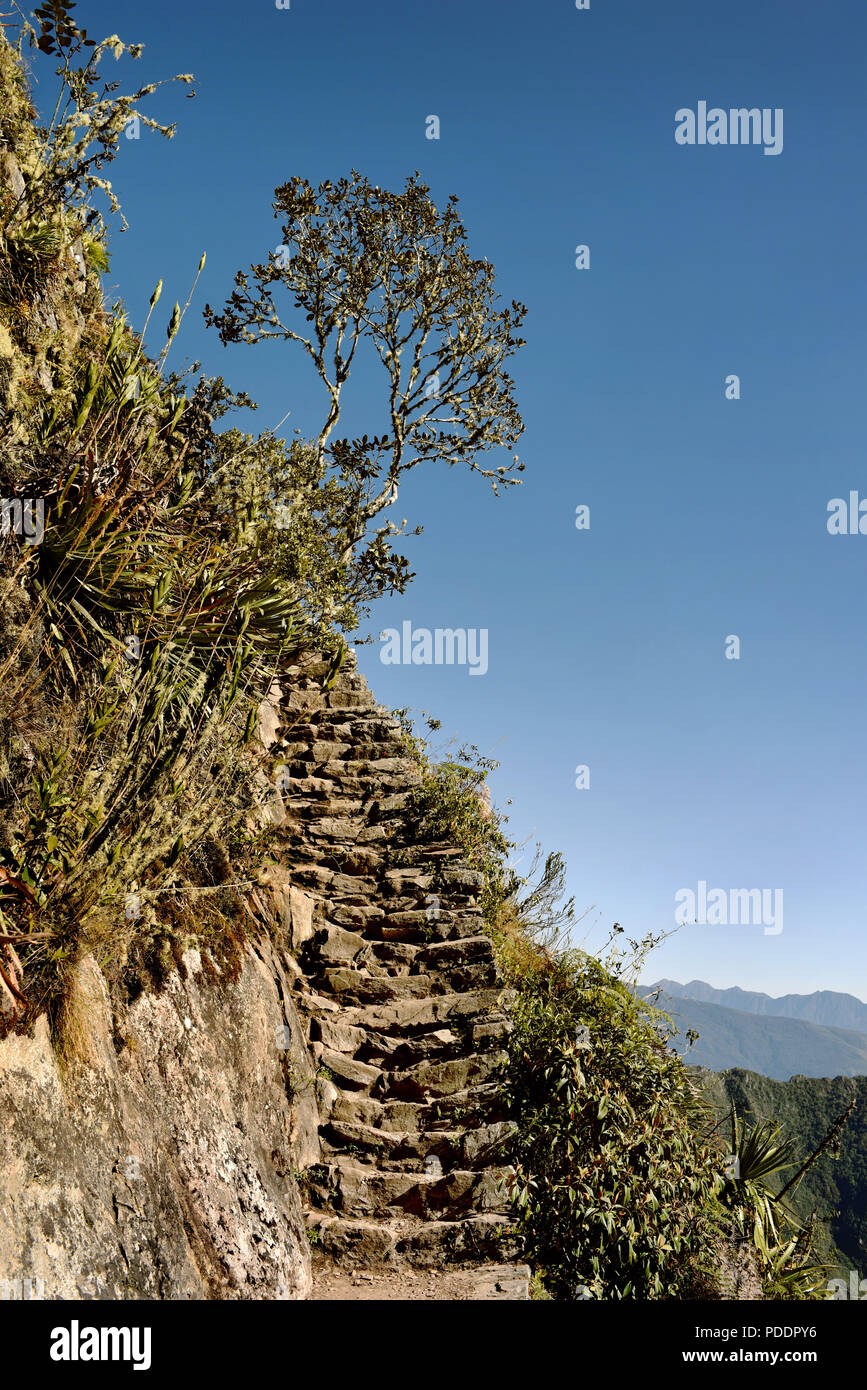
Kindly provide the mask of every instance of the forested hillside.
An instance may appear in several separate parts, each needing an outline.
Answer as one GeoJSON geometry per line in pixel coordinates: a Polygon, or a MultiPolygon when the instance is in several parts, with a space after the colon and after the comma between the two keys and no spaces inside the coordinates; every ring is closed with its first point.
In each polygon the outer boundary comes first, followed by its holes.
{"type": "Polygon", "coordinates": [[[797,1076],[783,1083],[749,1071],[734,1069],[718,1074],[699,1071],[709,1097],[722,1112],[731,1105],[758,1121],[777,1120],[796,1141],[800,1159],[815,1151],[854,1099],[855,1106],[841,1134],[837,1153],[830,1147],[807,1173],[792,1197],[792,1205],[802,1219],[807,1219],[814,1210],[825,1221],[825,1252],[847,1272],[856,1268],[862,1277],[867,1273],[867,1077],[820,1079],[797,1076]]]}

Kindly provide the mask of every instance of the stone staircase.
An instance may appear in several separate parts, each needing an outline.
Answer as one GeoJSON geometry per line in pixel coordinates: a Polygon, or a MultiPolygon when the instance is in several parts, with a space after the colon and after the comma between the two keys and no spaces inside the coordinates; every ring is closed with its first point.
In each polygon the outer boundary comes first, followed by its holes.
{"type": "Polygon", "coordinates": [[[376,705],[350,654],[330,691],[321,692],[324,663],[312,661],[288,671],[283,682],[292,693],[274,700],[270,751],[278,766],[280,861],[313,904],[297,947],[300,970],[296,1003],[309,1028],[308,1043],[319,1074],[317,1089],[321,1162],[308,1171],[308,1224],[319,1270],[389,1270],[448,1266],[469,1272],[469,1298],[528,1299],[528,1267],[501,1263],[510,1256],[508,1170],[502,1155],[512,1129],[495,1076],[509,1029],[504,996],[476,898],[482,881],[452,844],[418,845],[407,822],[407,804],[420,779],[394,716],[376,705]]]}

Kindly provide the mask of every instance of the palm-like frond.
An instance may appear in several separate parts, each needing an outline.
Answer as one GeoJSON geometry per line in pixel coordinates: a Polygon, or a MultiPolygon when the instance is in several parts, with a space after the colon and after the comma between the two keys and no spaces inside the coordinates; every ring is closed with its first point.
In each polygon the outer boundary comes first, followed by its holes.
{"type": "Polygon", "coordinates": [[[768,1181],[793,1166],[796,1160],[796,1150],[793,1141],[783,1134],[778,1122],[768,1121],[750,1127],[732,1110],[730,1116],[731,1157],[733,1166],[720,1195],[723,1205],[729,1209],[744,1232],[749,1230],[756,1248],[766,1261],[780,1242],[780,1218],[785,1217],[791,1221],[791,1215],[768,1181]]]}

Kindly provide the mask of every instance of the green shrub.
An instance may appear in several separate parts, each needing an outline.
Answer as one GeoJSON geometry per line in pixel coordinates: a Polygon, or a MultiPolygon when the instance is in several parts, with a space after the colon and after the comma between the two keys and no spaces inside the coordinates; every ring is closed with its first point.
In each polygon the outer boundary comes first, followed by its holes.
{"type": "Polygon", "coordinates": [[[659,1299],[683,1297],[710,1263],[721,1231],[716,1195],[722,1183],[720,1147],[702,1136],[702,1116],[684,1068],[659,1038],[643,1005],[617,976],[580,951],[567,951],[555,956],[539,955],[535,970],[528,970],[526,959],[511,981],[517,992],[510,1010],[513,1024],[505,1078],[516,1126],[514,1195],[527,1254],[556,1298],[659,1299]]]}

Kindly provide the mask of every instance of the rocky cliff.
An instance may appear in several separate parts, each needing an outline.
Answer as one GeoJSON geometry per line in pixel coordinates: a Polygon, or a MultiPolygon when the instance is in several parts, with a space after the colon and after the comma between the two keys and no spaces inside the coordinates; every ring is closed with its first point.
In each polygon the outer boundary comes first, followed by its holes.
{"type": "Polygon", "coordinates": [[[262,712],[262,740],[278,771],[266,800],[276,839],[248,897],[249,934],[239,970],[222,969],[204,950],[189,950],[165,986],[118,1010],[92,957],[79,963],[76,1054],[60,1068],[43,1018],[31,1036],[9,1036],[0,1044],[2,1211],[0,1215],[0,1276],[9,1297],[37,1289],[50,1298],[307,1298],[312,1291],[310,1241],[326,1297],[340,1273],[382,1275],[450,1266],[459,1298],[527,1298],[528,1270],[508,1263],[509,1203],[503,1149],[511,1129],[495,1074],[508,1019],[476,896],[481,882],[452,844],[416,844],[407,806],[420,777],[396,719],[376,705],[351,656],[330,690],[323,690],[323,662],[288,669],[262,712]]]}
{"type": "Polygon", "coordinates": [[[62,1074],[43,1017],[31,1037],[9,1036],[0,1045],[0,1085],[4,1099],[0,1136],[3,1200],[0,1215],[0,1277],[8,1297],[35,1290],[46,1298],[304,1298],[310,1291],[310,1264],[293,1164],[304,1143],[305,1106],[286,1095],[286,1057],[274,1046],[278,1030],[287,1027],[294,1044],[288,1057],[303,1067],[306,1059],[286,973],[277,952],[263,939],[249,950],[237,981],[220,981],[193,950],[161,993],[141,996],[122,1019],[113,1014],[102,976],[91,958],[78,967],[86,1010],[80,1058],[62,1074]]]}

